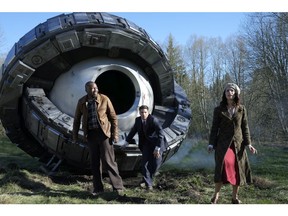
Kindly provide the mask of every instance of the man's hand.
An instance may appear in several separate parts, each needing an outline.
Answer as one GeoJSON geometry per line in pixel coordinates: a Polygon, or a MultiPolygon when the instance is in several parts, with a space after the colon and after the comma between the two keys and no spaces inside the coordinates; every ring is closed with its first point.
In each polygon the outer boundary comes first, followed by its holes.
{"type": "Polygon", "coordinates": [[[154,150],[153,154],[155,158],[160,158],[160,151],[158,150],[154,150]]]}

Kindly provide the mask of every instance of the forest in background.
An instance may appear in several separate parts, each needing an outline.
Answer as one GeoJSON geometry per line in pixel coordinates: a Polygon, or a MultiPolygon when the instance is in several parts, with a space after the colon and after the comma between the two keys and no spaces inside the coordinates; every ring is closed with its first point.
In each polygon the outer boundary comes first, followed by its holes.
{"type": "Polygon", "coordinates": [[[288,137],[288,93],[288,55],[288,13],[249,13],[238,32],[223,41],[222,38],[210,38],[194,35],[192,35],[185,46],[177,44],[176,40],[170,34],[167,41],[163,46],[175,74],[176,81],[184,88],[191,104],[192,116],[192,122],[189,133],[190,136],[202,139],[208,139],[213,115],[213,110],[221,101],[224,87],[227,82],[234,82],[240,87],[241,91],[240,97],[241,103],[245,105],[248,111],[248,115],[250,130],[253,142],[260,142],[287,143],[288,137]]]}
{"type": "MultiPolygon", "coordinates": [[[[270,13],[249,13],[238,32],[225,39],[225,41],[221,38],[214,38],[195,35],[191,35],[186,44],[178,44],[177,39],[170,34],[161,46],[168,58],[175,76],[176,82],[182,86],[186,92],[191,105],[192,117],[191,126],[189,130],[189,137],[193,137],[199,139],[208,139],[210,129],[212,121],[214,107],[219,105],[223,92],[223,88],[227,82],[235,82],[241,89],[240,99],[243,105],[247,106],[250,130],[253,142],[260,142],[287,143],[288,137],[288,108],[288,84],[287,80],[288,74],[288,13],[270,13]]],[[[0,65],[4,61],[6,54],[0,52],[0,65]]],[[[0,28],[0,49],[3,39],[3,33],[0,28]]]]}

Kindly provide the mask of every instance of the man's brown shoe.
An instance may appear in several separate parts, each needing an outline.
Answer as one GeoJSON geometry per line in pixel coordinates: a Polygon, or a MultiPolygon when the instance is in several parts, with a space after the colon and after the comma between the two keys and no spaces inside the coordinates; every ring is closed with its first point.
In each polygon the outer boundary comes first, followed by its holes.
{"type": "Polygon", "coordinates": [[[119,189],[115,190],[118,196],[125,196],[126,195],[124,189],[119,189]]]}

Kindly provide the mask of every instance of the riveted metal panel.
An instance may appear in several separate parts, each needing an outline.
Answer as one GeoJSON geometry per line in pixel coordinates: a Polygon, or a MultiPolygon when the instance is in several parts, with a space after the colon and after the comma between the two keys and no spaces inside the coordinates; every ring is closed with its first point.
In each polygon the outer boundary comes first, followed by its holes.
{"type": "Polygon", "coordinates": [[[54,124],[61,128],[61,130],[62,130],[67,133],[71,133],[71,132],[73,128],[73,124],[74,118],[64,113],[63,113],[60,115],[55,119],[54,119],[53,123],[56,123],[54,124]]]}
{"type": "Polygon", "coordinates": [[[139,52],[139,56],[141,56],[146,61],[150,64],[152,65],[161,60],[161,56],[159,54],[158,49],[157,51],[156,47],[152,46],[151,44],[147,43],[145,47],[139,52]]]}
{"type": "Polygon", "coordinates": [[[26,54],[22,61],[26,64],[36,69],[37,68],[44,64],[55,57],[60,53],[50,40],[47,40],[26,54]]]}
{"type": "Polygon", "coordinates": [[[27,113],[27,117],[25,123],[25,124],[31,133],[34,137],[38,137],[39,127],[39,123],[41,119],[40,118],[33,110],[29,110],[27,113]]]}
{"type": "Polygon", "coordinates": [[[62,52],[66,52],[71,50],[79,48],[81,46],[80,43],[77,33],[74,29],[73,31],[66,32],[58,35],[56,35],[56,39],[62,52]]]}
{"type": "Polygon", "coordinates": [[[72,14],[74,15],[75,24],[84,24],[89,22],[89,18],[87,14],[88,13],[76,13],[72,14]]]}
{"type": "Polygon", "coordinates": [[[139,38],[139,37],[134,36],[123,31],[112,30],[110,39],[109,44],[109,48],[116,47],[126,49],[128,49],[135,53],[136,53],[143,49],[143,45],[141,46],[139,38]]]}
{"type": "Polygon", "coordinates": [[[44,136],[43,137],[43,141],[49,149],[50,149],[54,152],[57,152],[58,147],[59,139],[61,133],[60,133],[56,130],[50,127],[51,126],[46,126],[44,131],[43,132],[44,136]]]}
{"type": "Polygon", "coordinates": [[[18,41],[17,45],[18,49],[21,49],[26,46],[30,44],[34,41],[36,41],[37,37],[36,35],[35,28],[34,28],[27,33],[18,41]]]}
{"type": "Polygon", "coordinates": [[[94,29],[89,28],[91,29],[84,29],[83,34],[83,46],[93,47],[102,48],[106,48],[108,45],[109,40],[111,32],[112,31],[110,31],[103,29],[94,29]]]}
{"type": "Polygon", "coordinates": [[[10,76],[13,77],[13,81],[11,83],[10,87],[14,87],[20,84],[22,84],[26,82],[28,80],[35,70],[22,62],[23,61],[17,61],[10,70],[9,73],[10,76]]]}

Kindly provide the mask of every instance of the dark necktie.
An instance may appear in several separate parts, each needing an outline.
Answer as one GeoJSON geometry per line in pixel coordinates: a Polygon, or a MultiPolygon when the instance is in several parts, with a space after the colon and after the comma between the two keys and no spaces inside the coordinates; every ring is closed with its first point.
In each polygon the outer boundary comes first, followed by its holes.
{"type": "Polygon", "coordinates": [[[143,130],[146,130],[146,120],[144,120],[142,121],[143,125],[143,130]]]}

